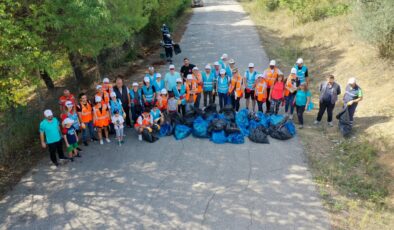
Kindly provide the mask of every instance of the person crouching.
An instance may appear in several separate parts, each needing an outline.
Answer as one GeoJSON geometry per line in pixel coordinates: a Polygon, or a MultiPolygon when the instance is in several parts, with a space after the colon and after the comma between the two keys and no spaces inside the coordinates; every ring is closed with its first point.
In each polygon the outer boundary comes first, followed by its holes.
{"type": "Polygon", "coordinates": [[[139,141],[142,141],[142,133],[145,128],[151,129],[153,122],[152,118],[151,118],[149,106],[144,109],[144,112],[138,118],[135,124],[135,128],[138,133],[138,137],[139,141]]]}

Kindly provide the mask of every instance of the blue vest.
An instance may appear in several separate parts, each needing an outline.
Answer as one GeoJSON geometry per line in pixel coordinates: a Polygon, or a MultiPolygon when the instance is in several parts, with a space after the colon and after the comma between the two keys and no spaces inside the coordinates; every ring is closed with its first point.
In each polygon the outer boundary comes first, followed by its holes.
{"type": "Polygon", "coordinates": [[[144,76],[149,77],[151,83],[155,81],[156,81],[156,79],[157,73],[155,73],[152,75],[151,75],[148,73],[144,76]]]}
{"type": "Polygon", "coordinates": [[[203,84],[203,89],[204,91],[208,91],[208,92],[213,90],[213,84],[215,76],[214,76],[215,74],[211,71],[208,77],[206,72],[204,72],[202,73],[202,77],[204,85],[203,84]]]}
{"type": "Polygon", "coordinates": [[[253,74],[249,74],[251,73],[248,71],[246,71],[245,75],[247,82],[247,88],[252,90],[254,89],[253,86],[255,84],[257,72],[255,71],[254,70],[253,74]]]}
{"type": "Polygon", "coordinates": [[[296,74],[300,81],[300,85],[301,84],[305,82],[305,74],[307,70],[307,68],[304,64],[300,70],[297,64],[293,67],[297,70],[297,74],[296,74]]]}
{"type": "Polygon", "coordinates": [[[218,92],[221,93],[228,93],[229,87],[229,81],[227,76],[223,77],[225,78],[219,77],[218,79],[218,83],[217,81],[218,87],[218,92]]]}
{"type": "Polygon", "coordinates": [[[129,91],[131,103],[132,106],[136,105],[135,104],[135,99],[137,100],[140,105],[142,105],[142,100],[141,89],[138,89],[137,92],[138,98],[135,98],[135,95],[133,89],[130,89],[129,91]]]}
{"type": "Polygon", "coordinates": [[[230,79],[231,81],[232,77],[232,72],[229,64],[225,65],[225,63],[221,60],[219,60],[219,63],[221,67],[221,69],[225,69],[226,73],[226,74],[230,79]]]}
{"type": "Polygon", "coordinates": [[[160,118],[160,114],[161,116],[160,111],[158,108],[156,111],[152,110],[150,112],[152,119],[153,117],[153,121],[154,121],[159,118],[160,118]]]}
{"type": "Polygon", "coordinates": [[[148,88],[144,85],[142,88],[143,93],[145,96],[146,101],[148,102],[152,102],[154,99],[154,94],[152,85],[148,86],[150,87],[148,88]]]}
{"type": "Polygon", "coordinates": [[[157,83],[156,79],[155,81],[153,81],[152,85],[154,86],[157,93],[161,93],[160,92],[164,87],[165,89],[165,83],[163,79],[161,79],[160,83],[157,83]]]}
{"type": "Polygon", "coordinates": [[[74,121],[73,126],[75,130],[79,130],[80,128],[78,116],[78,114],[76,113],[70,114],[72,113],[67,113],[67,117],[73,120],[74,121]]]}
{"type": "Polygon", "coordinates": [[[123,112],[121,103],[120,99],[116,99],[118,100],[115,102],[112,100],[110,100],[111,113],[114,114],[114,111],[117,110],[118,110],[120,115],[123,116],[123,112]]]}
{"type": "Polygon", "coordinates": [[[177,100],[181,100],[182,105],[185,105],[186,103],[186,89],[185,85],[182,85],[180,90],[178,91],[177,87],[174,87],[173,89],[174,95],[177,100]],[[183,99],[179,98],[182,96],[183,96],[183,99]]]}

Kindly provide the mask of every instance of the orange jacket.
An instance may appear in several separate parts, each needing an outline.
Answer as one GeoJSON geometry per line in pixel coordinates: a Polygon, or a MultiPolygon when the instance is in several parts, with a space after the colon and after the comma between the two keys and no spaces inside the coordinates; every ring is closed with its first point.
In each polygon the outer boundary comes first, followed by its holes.
{"type": "Polygon", "coordinates": [[[107,83],[102,83],[101,87],[102,85],[102,90],[110,94],[112,91],[113,93],[113,88],[112,84],[109,83],[105,84],[107,83]]]}
{"type": "Polygon", "coordinates": [[[267,82],[264,80],[260,82],[256,82],[255,92],[255,96],[258,102],[264,102],[266,100],[267,96],[267,82]]]}
{"type": "Polygon", "coordinates": [[[229,87],[229,92],[232,93],[235,89],[235,95],[238,99],[239,98],[243,96],[243,92],[242,88],[243,84],[243,77],[239,75],[236,77],[234,76],[231,81],[230,88],[229,87]]]}
{"type": "Polygon", "coordinates": [[[83,105],[81,102],[80,106],[81,106],[80,118],[83,123],[87,123],[93,120],[92,107],[90,104],[90,103],[85,104],[87,105],[83,105]]]}
{"type": "Polygon", "coordinates": [[[94,126],[99,127],[105,127],[109,125],[109,114],[108,110],[107,105],[103,104],[101,108],[101,112],[97,105],[94,108],[95,119],[94,120],[94,126]]]}
{"type": "Polygon", "coordinates": [[[140,127],[143,126],[147,127],[152,125],[151,122],[151,117],[150,113],[145,112],[143,113],[142,113],[140,117],[138,119],[134,126],[136,127],[140,127]],[[142,124],[139,124],[139,121],[140,119],[142,124]]]}
{"type": "Polygon", "coordinates": [[[195,102],[197,97],[198,89],[197,81],[193,80],[191,81],[187,80],[185,84],[186,84],[186,101],[189,103],[191,98],[189,97],[193,96],[193,102],[195,102]]]}
{"type": "Polygon", "coordinates": [[[297,89],[297,87],[296,86],[292,84],[292,79],[295,83],[295,81],[297,77],[296,75],[292,76],[293,75],[289,75],[286,81],[285,86],[285,90],[284,92],[285,96],[289,96],[290,92],[288,88],[292,89],[292,93],[296,91],[297,89]]]}
{"type": "Polygon", "coordinates": [[[103,90],[103,92],[101,95],[100,93],[96,93],[95,96],[98,96],[102,98],[102,104],[104,104],[108,105],[110,100],[109,93],[107,93],[107,92],[103,90]]]}
{"type": "Polygon", "coordinates": [[[270,68],[268,68],[264,71],[266,71],[266,79],[265,79],[267,83],[267,87],[270,88],[273,84],[277,78],[278,76],[278,68],[276,67],[274,67],[274,71],[273,74],[270,68]]]}
{"type": "Polygon", "coordinates": [[[198,74],[196,77],[193,73],[193,76],[197,85],[197,93],[201,93],[203,90],[203,81],[201,73],[198,73],[198,74]]]}
{"type": "Polygon", "coordinates": [[[156,105],[157,103],[157,107],[162,111],[167,110],[168,100],[167,96],[159,96],[156,105]]]}

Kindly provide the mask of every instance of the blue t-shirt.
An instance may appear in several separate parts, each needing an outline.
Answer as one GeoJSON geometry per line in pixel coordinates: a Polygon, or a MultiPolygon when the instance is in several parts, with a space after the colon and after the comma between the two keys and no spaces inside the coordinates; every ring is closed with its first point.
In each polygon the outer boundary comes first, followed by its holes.
{"type": "Polygon", "coordinates": [[[311,97],[311,92],[309,90],[305,92],[306,91],[300,90],[298,90],[296,96],[296,105],[299,106],[305,106],[307,102],[307,98],[310,97],[311,97]]]}
{"type": "Polygon", "coordinates": [[[168,91],[172,91],[175,86],[176,88],[176,80],[177,78],[181,78],[179,73],[177,72],[175,72],[174,75],[169,74],[171,73],[166,73],[165,78],[164,80],[167,85],[167,89],[168,91]]]}
{"type": "Polygon", "coordinates": [[[76,132],[76,131],[74,127],[72,125],[71,127],[67,129],[66,137],[67,139],[68,144],[70,144],[70,145],[75,143],[77,142],[76,135],[75,136],[76,132]]]}
{"type": "Polygon", "coordinates": [[[58,119],[54,117],[51,121],[49,121],[46,119],[43,120],[40,124],[39,129],[40,133],[44,133],[45,135],[46,143],[49,144],[57,142],[60,140],[61,140],[61,136],[59,128],[60,123],[59,123],[58,119]]]}

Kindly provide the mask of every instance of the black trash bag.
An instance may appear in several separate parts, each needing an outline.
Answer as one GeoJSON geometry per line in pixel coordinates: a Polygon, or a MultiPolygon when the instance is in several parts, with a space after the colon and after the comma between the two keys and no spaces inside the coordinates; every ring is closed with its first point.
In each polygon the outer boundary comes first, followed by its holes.
{"type": "Polygon", "coordinates": [[[175,55],[177,55],[181,53],[182,51],[179,44],[174,44],[173,47],[175,55]]]}
{"type": "Polygon", "coordinates": [[[270,133],[269,131],[271,137],[280,140],[287,140],[292,138],[293,136],[289,131],[285,125],[283,124],[284,125],[277,126],[273,126],[273,128],[270,127],[270,133]]]}
{"type": "Polygon", "coordinates": [[[339,121],[338,125],[340,130],[340,131],[344,137],[349,137],[351,133],[352,129],[352,124],[350,121],[348,109],[348,107],[345,108],[345,109],[338,114],[337,113],[336,117],[339,121]]]}
{"type": "Polygon", "coordinates": [[[232,105],[226,105],[221,111],[221,112],[224,116],[229,122],[235,122],[235,111],[232,107],[232,105]]]}
{"type": "Polygon", "coordinates": [[[221,131],[225,130],[226,126],[227,126],[227,122],[225,120],[216,118],[214,119],[213,119],[208,128],[208,132],[210,133],[214,131],[221,131]]]}
{"type": "Polygon", "coordinates": [[[169,121],[169,122],[174,128],[176,125],[183,124],[183,120],[180,115],[179,113],[169,113],[168,116],[168,120],[165,121],[169,121]]]}
{"type": "Polygon", "coordinates": [[[216,104],[211,104],[207,106],[204,110],[203,118],[206,119],[215,115],[216,113],[217,115],[217,108],[216,104]]]}
{"type": "Polygon", "coordinates": [[[204,111],[202,109],[198,108],[195,108],[193,109],[195,113],[195,118],[197,118],[199,116],[203,116],[204,115],[204,111]]]}
{"type": "Polygon", "coordinates": [[[142,139],[146,141],[147,142],[152,143],[156,142],[159,138],[155,133],[155,132],[148,130],[150,129],[145,128],[144,130],[143,128],[142,135],[142,139]]]}
{"type": "Polygon", "coordinates": [[[262,126],[258,126],[258,127],[254,129],[250,129],[249,139],[253,142],[257,143],[268,144],[269,144],[269,141],[266,133],[265,132],[265,128],[262,126]]]}
{"type": "Polygon", "coordinates": [[[239,128],[236,124],[237,123],[228,123],[226,126],[225,131],[227,135],[236,133],[240,133],[241,132],[239,128]]]}
{"type": "Polygon", "coordinates": [[[184,115],[183,120],[184,120],[183,124],[190,127],[193,127],[194,120],[196,119],[197,115],[197,113],[193,110],[188,112],[184,115]]]}

